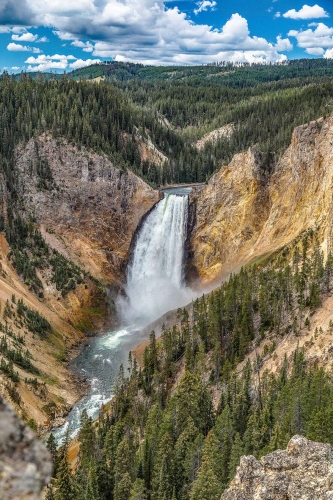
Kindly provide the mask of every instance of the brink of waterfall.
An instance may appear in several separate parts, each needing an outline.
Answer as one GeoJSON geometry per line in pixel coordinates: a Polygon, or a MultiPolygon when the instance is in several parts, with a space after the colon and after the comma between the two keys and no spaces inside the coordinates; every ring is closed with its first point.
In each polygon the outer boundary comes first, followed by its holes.
{"type": "Polygon", "coordinates": [[[126,299],[120,299],[119,303],[123,320],[128,324],[135,324],[139,326],[143,326],[148,324],[170,310],[183,306],[191,300],[193,292],[185,286],[184,275],[184,248],[187,232],[188,206],[188,195],[166,194],[164,198],[159,202],[145,220],[136,241],[132,260],[128,267],[127,274],[127,280],[125,288],[126,294],[126,299]]]}

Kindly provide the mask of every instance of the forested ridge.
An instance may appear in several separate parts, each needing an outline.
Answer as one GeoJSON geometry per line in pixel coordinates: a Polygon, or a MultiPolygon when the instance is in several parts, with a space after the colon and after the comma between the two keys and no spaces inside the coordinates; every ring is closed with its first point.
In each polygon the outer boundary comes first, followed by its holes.
{"type": "MultiPolygon", "coordinates": [[[[53,456],[55,467],[54,477],[47,493],[48,500],[81,499],[150,500],[218,500],[233,477],[241,455],[252,454],[258,457],[286,445],[293,434],[302,434],[311,439],[333,443],[332,427],[333,387],[331,374],[308,362],[303,349],[298,349],[283,359],[278,372],[274,375],[261,369],[264,358],[275,357],[276,343],[288,335],[301,336],[311,326],[312,316],[333,288],[333,261],[330,255],[325,262],[317,240],[317,230],[309,230],[265,260],[241,270],[215,291],[195,301],[190,309],[179,309],[179,325],[164,330],[159,341],[152,332],[143,356],[142,368],[129,354],[128,366],[121,369],[115,385],[115,398],[103,409],[96,423],[83,411],[79,435],[80,451],[73,473],[68,462],[69,437],[57,452],[53,436],[49,437],[47,444],[53,456]],[[237,368],[248,352],[264,344],[261,356],[257,353],[253,362],[248,360],[240,372],[237,368]]],[[[310,342],[314,342],[323,332],[316,330],[310,342]]],[[[333,324],[329,325],[329,333],[333,335],[333,324]]]]}
{"type": "Polygon", "coordinates": [[[0,111],[0,124],[3,140],[1,154],[6,158],[15,145],[47,130],[57,137],[62,137],[100,153],[108,155],[121,168],[129,168],[154,185],[183,182],[204,182],[223,164],[229,163],[233,155],[252,146],[265,154],[266,168],[272,169],[276,161],[289,144],[294,127],[331,113],[333,93],[333,65],[331,60],[294,60],[280,65],[245,65],[219,64],[196,67],[149,67],[128,63],[108,63],[81,69],[67,75],[34,75],[24,74],[11,78],[4,72],[0,82],[1,106],[0,111]],[[168,160],[161,165],[140,157],[139,143],[149,138],[168,160]],[[209,141],[200,152],[194,143],[206,133],[228,124],[233,124],[232,137],[221,137],[213,143],[209,141]],[[90,78],[105,77],[100,83],[92,84],[90,78]]]}

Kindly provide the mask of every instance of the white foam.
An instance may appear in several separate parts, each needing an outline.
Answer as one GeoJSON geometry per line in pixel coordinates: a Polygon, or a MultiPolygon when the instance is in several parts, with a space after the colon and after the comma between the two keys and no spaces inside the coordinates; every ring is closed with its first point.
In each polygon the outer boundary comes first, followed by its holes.
{"type": "Polygon", "coordinates": [[[112,348],[117,347],[121,342],[123,337],[128,335],[133,332],[130,331],[132,330],[127,329],[123,329],[116,332],[114,332],[104,337],[100,340],[100,348],[105,348],[103,347],[112,348]]]}

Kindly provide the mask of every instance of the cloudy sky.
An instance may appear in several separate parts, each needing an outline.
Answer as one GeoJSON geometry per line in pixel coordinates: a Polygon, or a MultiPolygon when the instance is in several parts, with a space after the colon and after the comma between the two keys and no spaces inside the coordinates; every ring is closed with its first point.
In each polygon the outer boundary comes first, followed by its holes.
{"type": "Polygon", "coordinates": [[[321,0],[317,3],[297,0],[0,0],[0,70],[6,69],[10,72],[29,71],[69,71],[99,61],[112,60],[137,62],[160,65],[209,63],[215,61],[282,61],[287,59],[303,57],[316,57],[333,58],[333,0],[321,0]]]}

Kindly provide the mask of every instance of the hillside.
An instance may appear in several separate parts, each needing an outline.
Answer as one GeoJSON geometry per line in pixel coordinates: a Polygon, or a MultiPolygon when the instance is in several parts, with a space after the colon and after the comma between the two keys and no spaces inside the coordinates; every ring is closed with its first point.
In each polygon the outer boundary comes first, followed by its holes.
{"type": "Polygon", "coordinates": [[[32,125],[23,134],[30,138],[37,126],[38,131],[47,130],[73,141],[81,143],[97,152],[102,152],[156,186],[162,184],[204,182],[224,164],[228,164],[234,155],[251,147],[262,153],[267,171],[271,170],[280,156],[289,145],[293,129],[302,124],[328,114],[332,109],[332,60],[292,60],[285,64],[269,65],[243,65],[222,64],[194,67],[151,67],[128,63],[113,62],[80,69],[61,77],[49,77],[21,75],[17,84],[7,82],[9,96],[16,92],[15,88],[27,88],[26,98],[32,99],[31,92],[36,92],[36,116],[32,117],[22,108],[22,117],[32,125]],[[205,147],[198,150],[195,144],[210,133],[232,124],[234,128],[233,134],[222,134],[217,140],[205,141],[205,147]],[[142,141],[158,150],[155,156],[146,155],[142,150],[142,141]]]}

